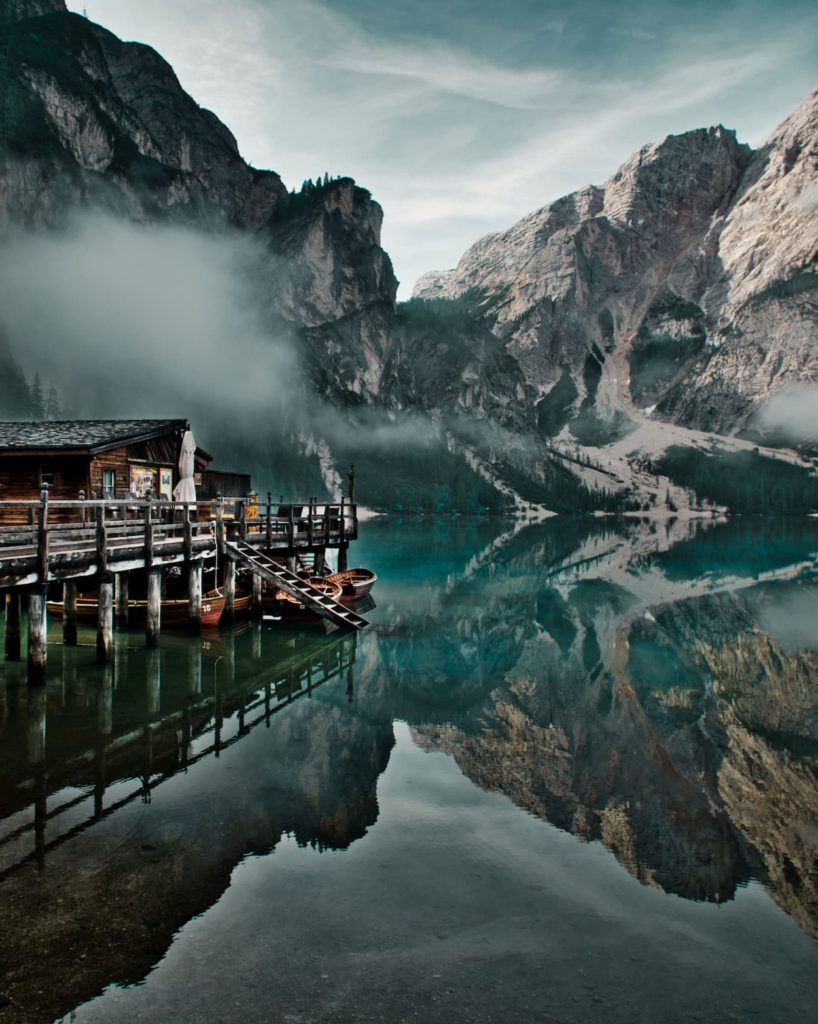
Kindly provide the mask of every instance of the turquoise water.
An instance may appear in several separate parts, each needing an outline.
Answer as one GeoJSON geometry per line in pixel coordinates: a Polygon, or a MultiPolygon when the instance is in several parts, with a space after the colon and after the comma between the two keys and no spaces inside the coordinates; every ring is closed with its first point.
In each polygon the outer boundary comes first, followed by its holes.
{"type": "Polygon", "coordinates": [[[804,1021],[813,1016],[818,983],[818,529],[811,521],[742,520],[694,525],[556,519],[527,529],[502,520],[379,520],[364,524],[354,559],[380,573],[368,630],[355,637],[257,624],[200,641],[165,635],[159,655],[144,651],[139,634],[118,634],[116,664],[107,672],[94,666],[91,632],[77,649],[63,649],[52,626],[47,692],[29,694],[16,664],[0,668],[0,903],[6,940],[0,959],[0,1019],[102,1021],[804,1021]]]}

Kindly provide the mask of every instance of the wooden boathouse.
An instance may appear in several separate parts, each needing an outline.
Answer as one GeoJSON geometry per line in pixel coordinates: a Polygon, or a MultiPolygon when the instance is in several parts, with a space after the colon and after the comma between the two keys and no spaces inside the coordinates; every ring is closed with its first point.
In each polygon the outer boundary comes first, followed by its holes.
{"type": "Polygon", "coordinates": [[[27,599],[27,653],[29,682],[41,682],[46,672],[46,600],[61,588],[64,643],[76,644],[78,585],[98,592],[97,657],[102,663],[110,660],[116,594],[116,620],[122,626],[128,622],[129,579],[134,575],[144,584],[147,604],[146,643],[155,647],[160,639],[163,579],[176,566],[186,579],[189,628],[194,634],[202,628],[202,577],[205,567],[218,569],[228,621],[232,620],[239,567],[252,576],[253,606],[260,608],[263,581],[293,596],[336,626],[357,629],[366,621],[306,582],[297,572],[301,560],[310,559],[315,572],[324,567],[327,549],[337,549],[339,568],[346,568],[348,544],[357,538],[357,511],[351,474],[349,493],[334,503],[267,497],[262,503],[252,492],[201,497],[223,481],[249,485],[248,475],[214,473],[209,481],[211,455],[195,449],[196,501],[173,501],[180,447],[188,425],[185,419],[0,423],[0,596],[6,612],[5,649],[7,660],[21,657],[21,599],[27,599]]]}

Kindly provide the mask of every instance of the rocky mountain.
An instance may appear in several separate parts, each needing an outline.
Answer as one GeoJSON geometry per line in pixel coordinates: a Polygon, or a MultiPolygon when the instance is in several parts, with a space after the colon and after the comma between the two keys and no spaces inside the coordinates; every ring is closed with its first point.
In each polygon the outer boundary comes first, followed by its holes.
{"type": "Polygon", "coordinates": [[[451,271],[424,275],[414,291],[418,298],[469,301],[518,362],[538,396],[541,426],[554,435],[571,420],[590,410],[609,425],[608,440],[613,435],[616,415],[636,420],[652,417],[708,431],[733,433],[746,426],[763,402],[786,384],[818,381],[818,308],[815,301],[818,288],[818,94],[816,90],[754,153],[723,127],[693,131],[641,149],[603,186],[585,188],[533,213],[508,230],[481,238],[451,271]]]}
{"type": "MultiPolygon", "coordinates": [[[[174,225],[223,237],[253,239],[255,256],[246,281],[270,341],[286,340],[301,370],[301,388],[275,416],[277,434],[252,456],[260,487],[336,488],[339,469],[352,459],[370,468],[361,498],[378,507],[524,509],[533,503],[557,510],[640,509],[732,504],[736,498],[717,485],[725,458],[749,458],[758,439],[735,438],[767,397],[789,382],[815,380],[815,263],[818,234],[815,157],[816,93],[755,154],[723,127],[694,131],[639,150],[604,186],[581,190],[478,242],[453,271],[424,277],[412,302],[396,305],[397,280],[380,240],[383,211],[368,192],[343,176],[289,190],[277,173],[247,165],[229,129],[185,93],[168,62],[147,45],[123,41],[86,18],[67,12],[63,0],[3,0],[0,76],[4,84],[0,137],[0,243],[14,244],[21,234],[57,235],[86,211],[141,225],[174,225]],[[314,472],[308,481],[296,476],[310,451],[314,472]],[[691,449],[705,460],[682,465],[678,452],[691,449]],[[714,447],[713,431],[730,436],[714,447]]],[[[803,477],[810,464],[791,452],[762,449],[759,456],[803,477]]],[[[792,506],[818,506],[806,484],[792,506]]],[[[11,336],[12,353],[20,359],[29,338],[11,336]]]]}

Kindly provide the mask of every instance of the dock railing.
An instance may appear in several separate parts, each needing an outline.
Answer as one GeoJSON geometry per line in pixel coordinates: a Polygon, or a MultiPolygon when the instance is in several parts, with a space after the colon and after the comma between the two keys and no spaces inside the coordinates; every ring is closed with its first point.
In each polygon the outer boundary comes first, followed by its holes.
{"type": "Polygon", "coordinates": [[[357,507],[346,499],[331,503],[280,498],[274,502],[270,493],[262,505],[253,497],[225,497],[187,502],[133,498],[52,499],[44,488],[40,500],[0,501],[0,586],[24,586],[111,571],[121,572],[210,557],[230,539],[240,539],[254,546],[282,552],[344,546],[357,538],[357,507]]]}

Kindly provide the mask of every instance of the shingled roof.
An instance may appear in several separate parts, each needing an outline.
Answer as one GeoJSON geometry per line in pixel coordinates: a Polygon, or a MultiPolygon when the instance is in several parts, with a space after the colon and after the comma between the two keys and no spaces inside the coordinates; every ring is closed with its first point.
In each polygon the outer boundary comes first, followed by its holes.
{"type": "Polygon", "coordinates": [[[47,451],[68,451],[94,454],[113,447],[145,441],[168,433],[185,431],[188,425],[185,419],[149,419],[145,420],[93,420],[0,422],[0,452],[47,451]]]}

